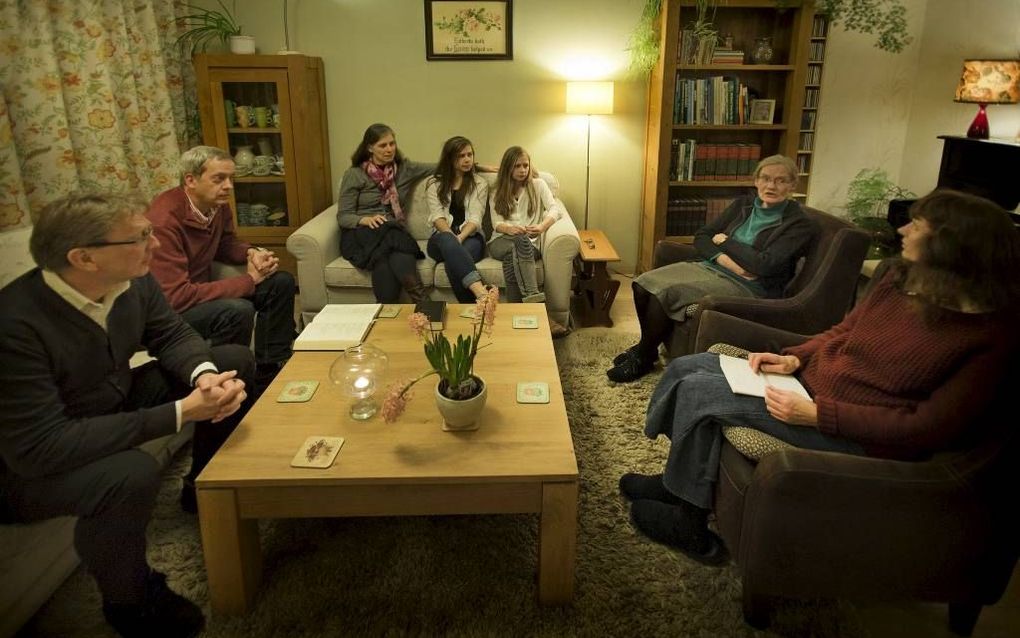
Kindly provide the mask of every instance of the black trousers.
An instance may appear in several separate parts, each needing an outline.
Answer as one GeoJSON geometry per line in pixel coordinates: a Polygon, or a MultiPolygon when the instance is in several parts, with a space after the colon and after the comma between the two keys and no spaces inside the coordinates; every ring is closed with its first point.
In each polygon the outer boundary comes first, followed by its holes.
{"type": "MultiPolygon", "coordinates": [[[[146,529],[155,505],[163,468],[153,455],[132,447],[57,474],[28,478],[9,472],[1,478],[14,521],[29,522],[65,515],[78,516],[74,537],[75,548],[83,563],[96,580],[105,604],[128,604],[142,601],[149,570],[146,558],[146,529]]],[[[154,362],[135,369],[131,392],[123,407],[125,412],[184,398],[192,389],[166,373],[154,362]]],[[[195,428],[191,476],[196,476],[239,422],[250,405],[242,405],[241,409],[219,423],[198,422],[195,428]]],[[[220,370],[237,370],[241,379],[248,383],[253,373],[253,359],[247,347],[230,345],[213,348],[213,361],[220,370]]]]}
{"type": "Polygon", "coordinates": [[[295,281],[292,275],[285,271],[278,271],[258,284],[251,298],[224,298],[201,303],[180,314],[182,318],[214,346],[229,344],[247,345],[251,342],[254,328],[254,349],[256,360],[259,364],[285,362],[291,355],[293,341],[296,335],[294,316],[295,281]]]}

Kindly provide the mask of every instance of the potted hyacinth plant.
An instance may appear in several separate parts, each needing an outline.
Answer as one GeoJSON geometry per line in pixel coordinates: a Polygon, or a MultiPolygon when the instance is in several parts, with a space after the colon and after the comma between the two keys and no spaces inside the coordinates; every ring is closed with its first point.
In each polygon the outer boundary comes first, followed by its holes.
{"type": "Polygon", "coordinates": [[[490,287],[487,293],[476,302],[472,324],[472,332],[468,335],[457,335],[456,340],[453,344],[442,330],[431,330],[428,317],[421,313],[412,313],[408,319],[409,327],[423,342],[424,351],[431,368],[415,378],[398,381],[391,385],[384,400],[381,412],[386,422],[393,422],[402,414],[411,396],[412,387],[421,380],[436,374],[439,378],[435,393],[437,406],[444,419],[444,430],[476,430],[478,416],[484,406],[486,397],[485,381],[474,373],[473,364],[478,351],[486,346],[480,344],[483,334],[490,337],[500,294],[498,288],[490,287]]]}

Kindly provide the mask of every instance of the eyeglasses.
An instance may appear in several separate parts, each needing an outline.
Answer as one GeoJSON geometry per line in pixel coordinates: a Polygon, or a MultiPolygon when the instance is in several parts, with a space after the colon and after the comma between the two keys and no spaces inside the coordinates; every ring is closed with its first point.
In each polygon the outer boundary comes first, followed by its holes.
{"type": "Polygon", "coordinates": [[[756,181],[765,185],[788,186],[794,183],[794,180],[781,176],[773,178],[762,175],[756,176],[756,181]]]}
{"type": "Polygon", "coordinates": [[[92,242],[81,246],[87,248],[94,248],[110,246],[127,245],[135,245],[144,244],[148,242],[154,231],[153,226],[148,226],[139,237],[127,240],[92,242]]]}

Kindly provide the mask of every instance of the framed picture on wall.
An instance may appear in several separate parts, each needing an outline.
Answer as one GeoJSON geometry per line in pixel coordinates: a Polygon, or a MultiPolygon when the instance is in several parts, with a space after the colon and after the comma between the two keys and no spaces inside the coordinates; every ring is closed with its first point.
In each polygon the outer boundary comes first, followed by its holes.
{"type": "Polygon", "coordinates": [[[776,103],[776,99],[755,99],[750,101],[748,120],[748,124],[773,124],[776,103]]]}
{"type": "Polygon", "coordinates": [[[512,60],[512,0],[424,0],[426,52],[426,60],[512,60]]]}

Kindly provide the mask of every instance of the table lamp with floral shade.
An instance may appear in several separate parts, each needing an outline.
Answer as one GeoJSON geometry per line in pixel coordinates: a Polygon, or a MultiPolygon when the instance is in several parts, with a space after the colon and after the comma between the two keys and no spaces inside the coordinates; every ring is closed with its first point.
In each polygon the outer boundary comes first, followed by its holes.
{"type": "Polygon", "coordinates": [[[1020,60],[964,60],[960,81],[956,89],[954,101],[964,103],[978,103],[979,109],[967,132],[967,137],[978,139],[989,139],[989,128],[986,110],[987,104],[1015,104],[1020,102],[1020,60]]]}

